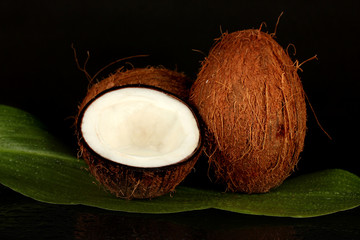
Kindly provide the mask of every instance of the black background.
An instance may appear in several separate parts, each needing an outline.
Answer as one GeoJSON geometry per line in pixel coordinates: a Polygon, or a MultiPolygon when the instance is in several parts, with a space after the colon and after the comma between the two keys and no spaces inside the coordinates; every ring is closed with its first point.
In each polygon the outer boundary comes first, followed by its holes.
{"type": "MultiPolygon", "coordinates": [[[[259,28],[262,22],[266,23],[265,31],[273,32],[279,15],[284,12],[277,29],[277,40],[285,49],[290,43],[296,45],[296,55],[292,58],[301,62],[315,55],[319,59],[304,64],[300,73],[305,90],[323,127],[334,138],[330,141],[316,124],[312,111],[308,110],[308,132],[304,151],[298,167],[300,171],[310,171],[327,168],[341,168],[360,173],[355,166],[360,133],[357,119],[360,107],[358,90],[360,86],[358,73],[360,49],[358,39],[360,31],[358,25],[357,15],[360,9],[358,1],[341,1],[336,4],[328,1],[312,1],[291,3],[287,1],[210,1],[138,1],[60,1],[1,1],[0,6],[1,29],[0,52],[1,82],[0,103],[19,107],[36,115],[60,137],[73,143],[72,120],[68,118],[76,114],[77,106],[85,95],[88,83],[83,73],[77,69],[71,44],[77,49],[79,61],[84,62],[89,51],[90,57],[87,69],[90,74],[94,74],[101,68],[111,62],[121,58],[142,54],[149,54],[147,58],[128,60],[134,67],[156,66],[160,65],[183,72],[194,79],[200,66],[200,62],[222,31],[235,31],[250,28],[259,28]]],[[[131,68],[130,64],[120,63],[104,72],[100,78],[104,77],[116,68],[124,65],[131,68]]]]}
{"type": "Polygon", "coordinates": [[[276,34],[276,39],[285,49],[290,43],[296,46],[296,55],[291,58],[302,62],[317,54],[318,59],[302,64],[303,72],[299,72],[304,88],[323,127],[332,136],[331,141],[317,124],[313,114],[308,107],[308,129],[304,150],[297,168],[296,175],[331,168],[341,168],[360,175],[358,150],[360,134],[358,117],[360,108],[359,81],[360,30],[358,16],[360,9],[360,2],[356,0],[328,1],[323,0],[315,1],[203,1],[169,1],[164,0],[144,1],[139,0],[119,1],[19,1],[1,0],[0,5],[0,104],[6,104],[23,109],[35,115],[48,126],[51,132],[67,144],[76,153],[77,149],[72,127],[73,121],[71,117],[76,114],[77,106],[85,95],[88,84],[84,74],[77,69],[71,44],[77,49],[79,62],[84,63],[89,50],[90,56],[86,70],[93,75],[105,65],[118,59],[141,54],[150,55],[145,58],[135,58],[108,68],[98,78],[103,78],[120,66],[130,67],[162,66],[180,71],[195,79],[201,62],[214,42],[224,31],[230,32],[251,28],[259,28],[262,22],[266,22],[262,29],[270,33],[274,31],[278,16],[283,12],[276,34]]]}
{"type": "MultiPolygon", "coordinates": [[[[262,22],[267,23],[263,31],[273,32],[279,15],[284,12],[277,29],[276,40],[285,48],[290,44],[296,45],[296,55],[291,57],[301,62],[315,55],[319,58],[302,65],[303,72],[299,72],[306,92],[324,129],[332,136],[332,141],[323,133],[316,123],[313,113],[308,108],[308,129],[305,147],[297,171],[312,171],[328,168],[341,168],[360,174],[359,170],[356,166],[360,132],[358,122],[360,104],[358,91],[360,87],[359,70],[360,62],[358,58],[360,53],[358,15],[360,2],[347,0],[334,2],[328,1],[193,1],[145,1],[135,0],[127,1],[0,1],[0,66],[1,72],[0,103],[15,106],[35,114],[59,137],[75,149],[71,117],[76,114],[77,106],[85,95],[88,83],[83,73],[77,69],[72,48],[72,43],[77,50],[80,63],[84,63],[88,50],[90,54],[87,70],[92,75],[109,63],[121,58],[147,53],[150,57],[128,60],[134,67],[156,66],[160,65],[183,72],[194,79],[202,61],[214,42],[224,31],[229,32],[251,28],[259,28],[262,22]]],[[[99,76],[100,80],[120,66],[131,67],[129,63],[123,62],[109,68],[99,76]]]]}

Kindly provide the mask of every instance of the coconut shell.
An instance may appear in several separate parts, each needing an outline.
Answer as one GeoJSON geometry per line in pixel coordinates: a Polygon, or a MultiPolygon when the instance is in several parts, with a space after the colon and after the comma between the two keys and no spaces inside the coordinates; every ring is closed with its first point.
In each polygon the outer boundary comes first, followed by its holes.
{"type": "Polygon", "coordinates": [[[189,95],[189,80],[184,74],[162,68],[150,68],[133,69],[126,71],[120,70],[114,74],[90,87],[86,96],[80,105],[76,121],[76,134],[78,138],[79,154],[85,161],[88,164],[90,173],[109,191],[118,197],[129,199],[136,198],[140,199],[157,197],[165,194],[174,191],[176,186],[188,175],[193,168],[199,156],[201,142],[192,155],[177,164],[155,168],[140,168],[123,165],[109,160],[102,157],[93,151],[86,143],[82,137],[80,127],[83,114],[89,104],[105,91],[114,88],[138,85],[143,87],[145,86],[154,87],[169,94],[174,94],[174,97],[181,101],[187,100],[189,95]]]}
{"type": "Polygon", "coordinates": [[[217,181],[226,185],[227,190],[235,192],[258,193],[266,192],[275,187],[279,186],[293,171],[298,161],[300,152],[303,150],[306,131],[306,109],[305,96],[301,81],[297,73],[298,68],[280,45],[270,35],[259,30],[245,30],[223,35],[212,48],[208,56],[204,61],[197,78],[192,87],[190,100],[197,108],[206,126],[206,153],[209,157],[209,164],[217,181]]]}
{"type": "Polygon", "coordinates": [[[121,68],[115,73],[111,75],[97,83],[91,86],[88,91],[86,96],[82,102],[79,107],[79,113],[86,104],[99,94],[111,88],[120,87],[128,85],[145,85],[159,88],[172,94],[176,96],[184,101],[187,101],[189,97],[189,91],[191,84],[190,79],[186,77],[183,73],[181,73],[163,68],[147,67],[149,68],[134,68],[134,69],[125,71],[121,68]]]}

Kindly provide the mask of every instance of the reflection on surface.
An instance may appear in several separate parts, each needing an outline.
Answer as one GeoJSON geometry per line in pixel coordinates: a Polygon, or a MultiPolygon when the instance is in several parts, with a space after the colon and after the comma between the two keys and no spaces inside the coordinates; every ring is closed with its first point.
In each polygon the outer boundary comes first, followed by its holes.
{"type": "Polygon", "coordinates": [[[246,215],[216,210],[197,211],[173,214],[134,214],[108,211],[82,206],[72,206],[56,205],[40,203],[20,195],[0,185],[0,239],[113,239],[208,239],[212,240],[219,239],[351,239],[360,239],[360,208],[340,213],[321,217],[302,219],[267,217],[246,215]]]}
{"type": "Polygon", "coordinates": [[[287,239],[289,240],[302,239],[298,236],[297,236],[293,226],[274,226],[268,225],[270,226],[260,226],[240,227],[232,229],[219,230],[209,234],[207,239],[227,239],[231,240],[235,239],[256,240],[269,240],[280,239],[278,240],[287,239]]]}
{"type": "Polygon", "coordinates": [[[86,214],[81,214],[78,218],[75,234],[76,239],[160,239],[168,239],[172,240],[185,239],[257,239],[299,239],[296,235],[295,229],[291,226],[237,226],[236,228],[224,229],[209,228],[207,227],[201,228],[195,224],[190,220],[187,224],[170,220],[158,219],[135,216],[125,216],[86,214]]]}
{"type": "Polygon", "coordinates": [[[190,226],[170,221],[166,221],[161,219],[142,217],[140,215],[134,216],[105,215],[103,214],[90,214],[82,214],[78,217],[75,232],[76,239],[138,239],[191,239],[203,239],[203,234],[190,226]]]}
{"type": "Polygon", "coordinates": [[[205,226],[200,226],[191,219],[187,223],[182,221],[186,219],[180,219],[179,222],[175,219],[170,219],[166,220],[161,218],[157,219],[155,217],[125,216],[97,214],[87,214],[78,215],[77,223],[75,233],[76,239],[160,239],[168,239],[172,240],[189,239],[246,239],[250,240],[254,239],[299,239],[296,235],[295,229],[291,226],[277,226],[267,225],[253,226],[241,225],[234,227],[227,228],[223,226],[219,229],[217,227],[205,226]]]}

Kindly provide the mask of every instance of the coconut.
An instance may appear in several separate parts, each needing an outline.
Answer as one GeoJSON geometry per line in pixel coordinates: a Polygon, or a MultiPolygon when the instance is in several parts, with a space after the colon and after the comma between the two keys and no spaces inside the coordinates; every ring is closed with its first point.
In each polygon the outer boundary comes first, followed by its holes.
{"type": "Polygon", "coordinates": [[[185,102],[188,97],[189,82],[185,75],[177,72],[161,68],[137,68],[126,71],[120,70],[101,81],[93,85],[80,105],[76,121],[78,141],[80,153],[88,165],[90,173],[110,192],[121,198],[154,198],[173,191],[178,184],[189,174],[197,159],[201,148],[201,137],[199,125],[196,115],[190,106],[185,102]]]}
{"type": "Polygon", "coordinates": [[[233,192],[262,193],[280,185],[293,171],[298,161],[300,153],[303,149],[306,130],[306,109],[305,96],[301,81],[297,73],[299,66],[294,64],[291,59],[281,46],[275,41],[271,35],[258,30],[245,30],[223,35],[211,49],[208,56],[203,62],[198,76],[191,89],[190,101],[196,106],[206,126],[206,143],[205,151],[209,157],[209,165],[215,176],[215,180],[226,185],[226,189],[233,192]]]}

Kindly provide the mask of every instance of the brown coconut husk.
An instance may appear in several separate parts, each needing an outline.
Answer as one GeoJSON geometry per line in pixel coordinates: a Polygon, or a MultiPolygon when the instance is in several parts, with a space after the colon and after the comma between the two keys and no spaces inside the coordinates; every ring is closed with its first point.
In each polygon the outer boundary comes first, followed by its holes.
{"type": "Polygon", "coordinates": [[[189,90],[191,86],[191,81],[185,74],[175,71],[169,70],[165,68],[161,67],[149,67],[147,68],[136,68],[129,70],[124,70],[121,68],[117,71],[101,81],[91,85],[85,98],[82,102],[79,107],[79,111],[91,100],[96,96],[102,92],[111,88],[120,87],[128,85],[144,85],[156,87],[168,92],[176,96],[184,101],[187,101],[189,97],[189,90]]]}
{"type": "Polygon", "coordinates": [[[214,171],[215,179],[226,185],[228,191],[239,191],[249,193],[262,193],[280,185],[293,171],[298,161],[300,152],[303,150],[306,131],[306,107],[304,91],[299,77],[297,73],[298,68],[284,50],[270,35],[259,30],[245,30],[228,34],[224,34],[213,47],[203,63],[197,79],[192,87],[190,100],[197,108],[207,128],[206,152],[209,157],[210,168],[214,171]]]}
{"type": "Polygon", "coordinates": [[[79,151],[79,157],[82,157],[88,165],[90,173],[109,191],[118,197],[127,199],[138,198],[154,198],[174,191],[176,186],[191,172],[199,156],[201,145],[201,140],[198,147],[191,156],[176,164],[157,168],[140,168],[128,166],[113,162],[100,156],[90,148],[82,137],[80,126],[83,114],[87,106],[100,95],[104,92],[110,89],[129,86],[150,87],[164,92],[185,103],[189,95],[189,80],[184,74],[162,68],[149,67],[124,71],[121,69],[114,74],[90,87],[86,96],[80,105],[76,122],[79,151]]]}

